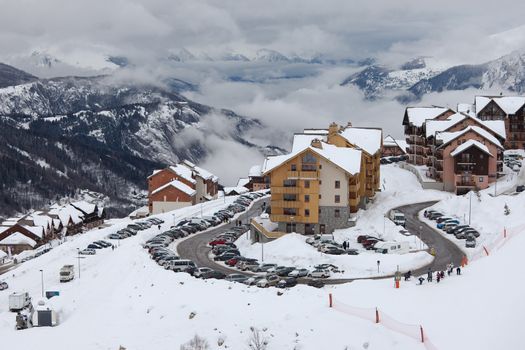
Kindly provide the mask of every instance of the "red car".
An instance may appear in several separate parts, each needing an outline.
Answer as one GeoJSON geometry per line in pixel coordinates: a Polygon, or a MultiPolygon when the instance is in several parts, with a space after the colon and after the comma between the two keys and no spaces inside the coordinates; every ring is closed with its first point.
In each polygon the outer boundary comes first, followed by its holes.
{"type": "Polygon", "coordinates": [[[228,266],[232,266],[232,267],[236,265],[238,261],[238,259],[237,258],[234,258],[227,260],[226,263],[228,266]]]}
{"type": "Polygon", "coordinates": [[[208,244],[213,247],[217,245],[223,245],[228,242],[226,241],[228,240],[222,239],[215,239],[211,241],[208,244]]]}
{"type": "Polygon", "coordinates": [[[373,249],[373,247],[379,240],[377,239],[369,238],[361,242],[364,248],[368,250],[373,249]]]}

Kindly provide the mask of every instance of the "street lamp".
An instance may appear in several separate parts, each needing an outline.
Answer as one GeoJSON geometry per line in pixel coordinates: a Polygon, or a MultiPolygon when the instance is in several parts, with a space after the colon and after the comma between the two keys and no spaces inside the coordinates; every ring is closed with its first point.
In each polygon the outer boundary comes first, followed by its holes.
{"type": "Polygon", "coordinates": [[[44,297],[44,286],[43,271],[42,269],[38,270],[41,272],[41,287],[42,297],[44,297]]]}

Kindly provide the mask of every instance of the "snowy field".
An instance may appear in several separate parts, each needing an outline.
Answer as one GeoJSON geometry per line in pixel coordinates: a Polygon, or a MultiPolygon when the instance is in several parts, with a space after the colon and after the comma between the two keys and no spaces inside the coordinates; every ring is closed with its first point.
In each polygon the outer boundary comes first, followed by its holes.
{"type": "MultiPolygon", "coordinates": [[[[370,349],[423,349],[416,341],[369,322],[342,314],[327,308],[327,291],[301,286],[288,291],[280,297],[274,288],[264,290],[223,281],[204,281],[162,269],[151,259],[140,244],[158,232],[156,226],[122,241],[115,251],[105,249],[81,260],[81,277],[69,283],[59,284],[58,271],[63,264],[77,264],[77,248],[83,248],[91,241],[103,238],[130,222],[122,219],[117,225],[102,229],[96,229],[72,238],[48,253],[25,263],[2,278],[9,283],[11,289],[0,292],[0,332],[3,345],[11,349],[117,349],[121,345],[129,349],[177,349],[196,334],[206,339],[212,349],[247,349],[251,326],[256,327],[268,341],[268,349],[320,349],[329,344],[333,349],[360,348],[368,342],[370,349]],[[8,294],[14,291],[28,291],[36,303],[41,294],[40,269],[43,269],[45,290],[58,290],[62,295],[55,300],[60,306],[60,325],[54,328],[33,328],[21,331],[14,330],[15,314],[7,311],[8,294]],[[192,311],[196,316],[190,318],[192,311]]],[[[204,215],[209,214],[235,200],[229,197],[225,205],[222,200],[207,203],[203,208],[204,215]]],[[[200,214],[200,208],[193,207],[175,211],[175,220],[200,214]]],[[[157,215],[165,220],[162,230],[172,225],[173,213],[157,215]]]]}
{"type": "MultiPolygon", "coordinates": [[[[334,238],[337,243],[348,241],[351,248],[359,249],[360,255],[331,255],[318,252],[317,249],[305,243],[305,237],[298,234],[287,235],[269,243],[264,244],[264,261],[270,263],[276,263],[280,265],[302,267],[312,269],[316,264],[327,263],[337,265],[343,273],[333,274],[331,278],[355,278],[385,276],[394,274],[399,265],[400,271],[408,271],[427,265],[432,261],[433,257],[425,251],[426,245],[415,236],[407,236],[400,233],[403,228],[394,224],[387,216],[391,209],[402,205],[433,200],[447,199],[453,197],[450,193],[432,190],[423,190],[414,174],[393,164],[381,167],[381,174],[382,192],[378,192],[374,201],[367,210],[360,210],[357,214],[357,222],[355,227],[334,231],[334,238]],[[387,241],[406,241],[410,244],[411,253],[402,255],[390,254],[378,254],[373,251],[366,251],[357,241],[358,235],[370,235],[382,238],[387,241]],[[380,260],[379,273],[377,269],[377,260],[380,260]]],[[[236,243],[243,255],[261,260],[262,254],[262,248],[260,243],[251,244],[246,237],[241,237],[236,243]]]]}
{"type": "MultiPolygon", "coordinates": [[[[0,333],[3,347],[11,349],[118,349],[121,345],[128,349],[178,349],[196,334],[206,339],[212,349],[249,349],[250,327],[256,327],[268,342],[267,350],[370,349],[425,349],[424,345],[410,337],[391,330],[417,329],[420,323],[436,349],[461,350],[523,349],[521,327],[525,306],[525,283],[518,277],[522,275],[521,259],[525,235],[518,230],[489,256],[477,260],[464,268],[461,276],[449,276],[439,283],[416,285],[416,281],[401,282],[401,289],[394,289],[392,280],[368,280],[317,289],[300,285],[279,295],[275,288],[263,289],[215,280],[204,281],[162,269],[151,260],[140,244],[160,231],[153,227],[121,242],[120,246],[113,251],[106,249],[81,261],[81,277],[69,283],[59,284],[58,271],[63,264],[77,264],[77,248],[83,248],[91,241],[103,238],[130,222],[126,218],[109,227],[94,230],[70,239],[48,253],[27,262],[0,278],[8,282],[11,288],[0,292],[0,333]],[[44,271],[45,290],[59,290],[62,295],[55,300],[60,306],[60,325],[54,328],[33,328],[21,331],[14,330],[15,314],[7,311],[9,292],[28,291],[36,302],[41,294],[40,269],[44,271]],[[383,323],[377,324],[355,316],[356,310],[342,304],[367,309],[368,314],[378,306],[383,323]],[[328,308],[328,292],[334,295],[335,309],[328,308]],[[405,324],[417,325],[409,327],[388,319],[387,315],[405,324]]],[[[383,172],[384,190],[367,213],[361,210],[356,228],[337,232],[336,240],[349,239],[359,232],[374,234],[394,232],[398,228],[388,220],[384,221],[383,214],[390,208],[409,203],[444,198],[444,208],[451,211],[463,210],[468,199],[434,191],[424,191],[418,188],[411,173],[390,165],[383,172]]],[[[523,223],[524,194],[515,196],[504,196],[512,214],[503,215],[504,197],[482,196],[481,202],[476,202],[480,231],[495,229],[505,222],[516,227],[523,223]]],[[[162,230],[186,216],[200,215],[201,208],[197,206],[159,215],[166,220],[162,230]]],[[[202,207],[203,215],[209,214],[233,201],[235,197],[208,203],[202,207]]],[[[289,245],[301,245],[296,235],[291,235],[289,245]]],[[[297,249],[296,255],[308,253],[297,249]]]]}

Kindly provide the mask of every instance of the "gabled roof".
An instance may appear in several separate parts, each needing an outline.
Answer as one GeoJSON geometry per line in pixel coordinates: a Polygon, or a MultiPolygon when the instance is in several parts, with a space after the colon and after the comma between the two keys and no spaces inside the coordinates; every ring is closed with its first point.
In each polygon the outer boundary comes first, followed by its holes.
{"type": "Polygon", "coordinates": [[[173,187],[185,193],[190,196],[192,196],[196,194],[196,190],[177,180],[174,180],[158,188],[151,193],[152,195],[162,191],[163,190],[169,187],[173,187]]]}
{"type": "Polygon", "coordinates": [[[249,173],[248,176],[251,177],[258,177],[262,176],[262,169],[261,165],[254,165],[249,169],[249,173]]]}
{"type": "Polygon", "coordinates": [[[6,237],[6,238],[0,241],[0,244],[5,245],[18,245],[25,244],[29,245],[34,248],[36,246],[37,242],[34,240],[21,233],[17,232],[16,232],[6,237]]]}
{"type": "Polygon", "coordinates": [[[387,135],[383,140],[383,146],[386,147],[398,147],[405,153],[407,152],[406,149],[408,146],[407,142],[404,140],[398,140],[394,139],[391,135],[387,135]]]}
{"type": "Polygon", "coordinates": [[[373,128],[348,127],[338,133],[348,141],[348,142],[364,151],[370,155],[373,155],[381,150],[382,140],[382,130],[373,128]]]}
{"type": "Polygon", "coordinates": [[[437,117],[450,110],[449,108],[433,106],[427,107],[407,107],[405,113],[405,117],[407,122],[412,125],[420,127],[424,124],[426,120],[430,119],[434,119],[437,117]]]}
{"type": "Polygon", "coordinates": [[[451,151],[451,156],[453,157],[472,147],[476,147],[485,153],[493,157],[493,156],[490,152],[487,146],[483,144],[476,140],[469,140],[456,147],[456,148],[452,153],[451,151]]]}
{"type": "Polygon", "coordinates": [[[97,209],[97,207],[95,204],[89,203],[85,201],[80,201],[76,202],[72,202],[71,205],[86,214],[90,214],[95,213],[95,209],[97,209]]]}
{"type": "Polygon", "coordinates": [[[170,170],[182,178],[195,185],[196,181],[193,177],[193,172],[191,169],[186,166],[182,164],[176,164],[178,165],[170,166],[169,168],[170,170]]]}
{"type": "Polygon", "coordinates": [[[204,179],[205,180],[210,180],[217,181],[218,179],[219,178],[207,170],[202,168],[187,160],[184,160],[181,164],[194,171],[196,175],[197,175],[204,179]]]}
{"type": "Polygon", "coordinates": [[[507,115],[511,114],[515,114],[519,109],[525,105],[525,97],[521,96],[476,96],[475,99],[476,111],[476,115],[484,109],[490,102],[490,101],[494,101],[507,115]]]}
{"type": "Polygon", "coordinates": [[[449,143],[454,140],[468,132],[472,131],[483,137],[498,147],[503,149],[503,147],[498,139],[490,133],[482,128],[477,126],[469,126],[464,129],[460,131],[452,132],[440,132],[436,133],[436,139],[444,141],[442,142],[444,143],[437,148],[442,148],[449,143]]]}
{"type": "Polygon", "coordinates": [[[245,187],[249,182],[250,181],[249,178],[239,178],[238,182],[236,187],[245,187]]]}
{"type": "Polygon", "coordinates": [[[306,134],[311,134],[324,135],[328,135],[329,131],[326,129],[304,129],[303,133],[306,134]]]}
{"type": "Polygon", "coordinates": [[[339,147],[328,144],[324,142],[321,142],[321,148],[313,147],[311,145],[286,155],[275,156],[266,158],[263,167],[263,174],[270,172],[279,166],[304,152],[309,151],[320,156],[330,162],[334,164],[351,175],[354,175],[360,172],[361,160],[361,151],[359,150],[345,147],[339,147]]]}
{"type": "Polygon", "coordinates": [[[475,116],[459,112],[449,116],[446,120],[430,120],[426,121],[425,126],[425,135],[427,138],[431,136],[435,136],[435,133],[438,132],[445,131],[450,128],[466,119],[472,119],[477,123],[492,131],[503,139],[505,139],[506,135],[505,124],[503,120],[489,120],[485,121],[480,119],[475,116]]]}
{"type": "Polygon", "coordinates": [[[302,149],[309,146],[313,140],[318,139],[324,141],[326,141],[326,134],[316,134],[312,133],[308,134],[304,134],[296,133],[298,134],[294,134],[293,139],[292,148],[292,152],[302,149]]]}

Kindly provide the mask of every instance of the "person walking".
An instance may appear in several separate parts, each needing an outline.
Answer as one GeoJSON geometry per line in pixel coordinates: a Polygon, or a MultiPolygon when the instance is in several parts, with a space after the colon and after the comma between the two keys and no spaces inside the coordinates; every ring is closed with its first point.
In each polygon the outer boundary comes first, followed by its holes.
{"type": "Polygon", "coordinates": [[[424,280],[424,278],[423,277],[419,277],[418,279],[419,281],[419,285],[423,285],[422,284],[424,280]]]}
{"type": "Polygon", "coordinates": [[[112,243],[111,248],[112,246],[112,251],[114,251],[114,245],[112,243]]]}
{"type": "Polygon", "coordinates": [[[432,272],[429,268],[427,275],[427,280],[428,282],[432,282],[432,272]]]}
{"type": "Polygon", "coordinates": [[[461,268],[458,266],[456,269],[456,273],[457,275],[461,275],[461,268]]]}
{"type": "Polygon", "coordinates": [[[159,223],[158,228],[160,232],[161,229],[161,225],[159,223]]]}
{"type": "Polygon", "coordinates": [[[347,246],[346,241],[344,241],[343,244],[343,249],[346,250],[347,246]]]}
{"type": "Polygon", "coordinates": [[[441,279],[441,275],[438,271],[437,276],[436,280],[438,284],[439,283],[441,279]]]}

